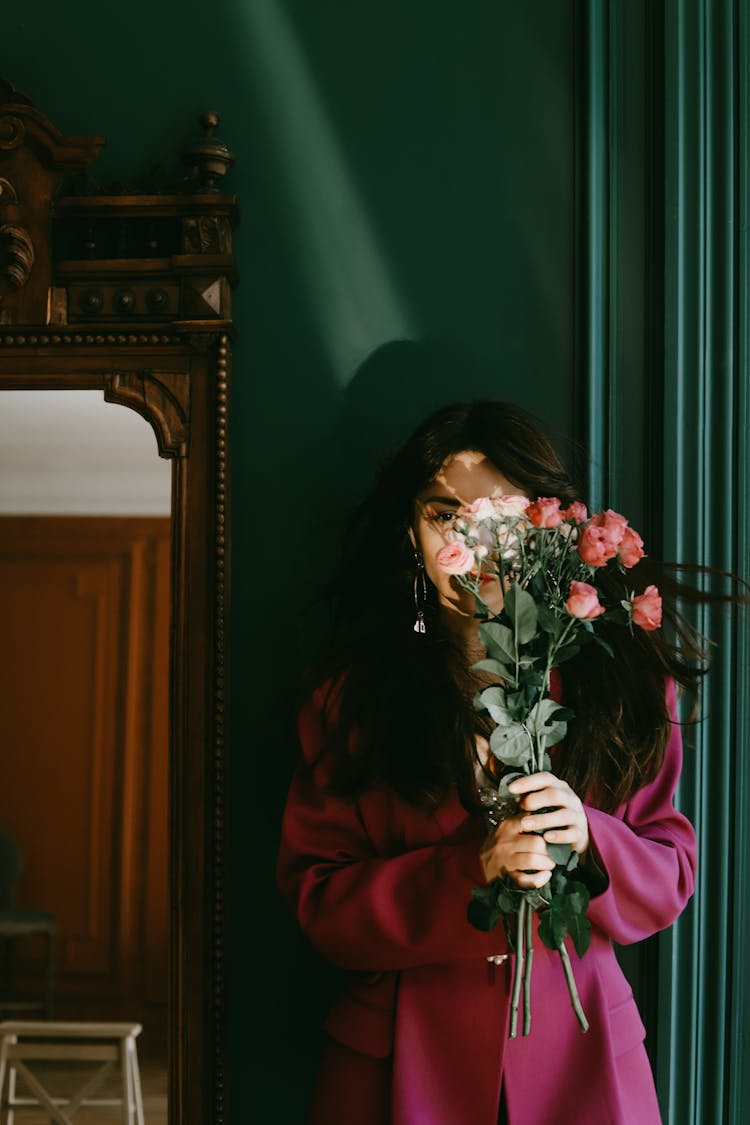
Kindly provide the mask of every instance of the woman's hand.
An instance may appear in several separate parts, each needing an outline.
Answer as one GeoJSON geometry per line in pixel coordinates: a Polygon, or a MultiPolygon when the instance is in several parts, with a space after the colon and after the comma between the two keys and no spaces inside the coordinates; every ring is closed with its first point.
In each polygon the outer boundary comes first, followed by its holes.
{"type": "Polygon", "coordinates": [[[555,863],[547,853],[545,842],[568,844],[584,859],[589,846],[588,822],[581,801],[566,782],[547,771],[517,779],[508,787],[519,802],[519,815],[504,819],[486,841],[480,855],[486,881],[509,874],[522,889],[540,888],[548,882],[555,863]]]}
{"type": "Polygon", "coordinates": [[[519,807],[522,814],[521,827],[524,832],[540,832],[544,840],[553,844],[569,844],[583,860],[589,847],[589,831],[587,818],[581,800],[565,781],[548,772],[541,772],[514,780],[508,787],[515,797],[519,798],[519,807]]]}
{"type": "Polygon", "coordinates": [[[480,857],[486,881],[490,882],[496,877],[510,875],[519,886],[525,889],[540,888],[548,882],[555,864],[548,854],[542,837],[525,831],[522,826],[523,816],[519,815],[503,819],[494,831],[485,841],[480,857]]]}

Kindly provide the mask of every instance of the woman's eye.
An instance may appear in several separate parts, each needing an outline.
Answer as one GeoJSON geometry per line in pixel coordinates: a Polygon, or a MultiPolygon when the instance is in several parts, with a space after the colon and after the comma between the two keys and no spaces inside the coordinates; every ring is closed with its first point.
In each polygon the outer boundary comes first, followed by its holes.
{"type": "Polygon", "coordinates": [[[434,513],[430,518],[436,522],[450,522],[456,518],[456,513],[449,510],[434,513]]]}

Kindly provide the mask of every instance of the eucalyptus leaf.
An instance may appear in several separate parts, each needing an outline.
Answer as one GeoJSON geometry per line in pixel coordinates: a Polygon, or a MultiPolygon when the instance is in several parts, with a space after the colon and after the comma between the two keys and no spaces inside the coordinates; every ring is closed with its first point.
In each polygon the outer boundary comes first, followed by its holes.
{"type": "Polygon", "coordinates": [[[538,623],[538,613],[536,603],[531,595],[520,587],[517,582],[513,582],[505,594],[504,605],[504,611],[511,623],[511,628],[520,645],[530,642],[536,635],[538,623]]]}
{"type": "Polygon", "coordinates": [[[502,777],[498,785],[497,790],[498,795],[501,799],[512,800],[516,799],[514,794],[509,790],[508,786],[515,780],[522,777],[527,776],[523,771],[517,770],[511,770],[502,777]]]}
{"type": "Polygon", "coordinates": [[[554,718],[555,713],[562,709],[555,701],[549,698],[543,698],[530,711],[527,721],[527,725],[530,731],[537,739],[544,737],[549,745],[554,745],[563,739],[567,730],[567,724],[563,721],[554,718]]]}
{"type": "Polygon", "coordinates": [[[483,706],[489,713],[495,723],[500,726],[506,727],[514,722],[514,715],[506,704],[506,695],[504,689],[498,685],[492,685],[481,692],[479,697],[483,706]]]}
{"type": "Polygon", "coordinates": [[[532,744],[528,731],[520,723],[514,723],[507,727],[497,727],[492,733],[490,739],[490,747],[493,754],[506,765],[521,765],[532,756],[532,744]]]}

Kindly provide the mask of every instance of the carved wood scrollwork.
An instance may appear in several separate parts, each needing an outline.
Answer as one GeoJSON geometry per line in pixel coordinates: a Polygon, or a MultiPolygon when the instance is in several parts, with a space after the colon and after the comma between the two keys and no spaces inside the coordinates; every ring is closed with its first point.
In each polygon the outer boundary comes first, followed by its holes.
{"type": "Polygon", "coordinates": [[[15,187],[9,179],[0,176],[0,278],[7,278],[13,288],[20,289],[26,284],[33,268],[35,257],[33,241],[27,229],[18,223],[19,201],[15,187]]]}
{"type": "Polygon", "coordinates": [[[105,400],[127,406],[139,413],[151,424],[156,435],[160,456],[167,458],[186,458],[189,450],[190,384],[186,374],[141,370],[128,372],[116,372],[107,378],[104,393],[105,400]]]}
{"type": "Polygon", "coordinates": [[[31,238],[27,231],[16,224],[7,223],[0,225],[0,275],[7,277],[13,287],[20,290],[29,279],[35,260],[34,246],[31,238]]]}

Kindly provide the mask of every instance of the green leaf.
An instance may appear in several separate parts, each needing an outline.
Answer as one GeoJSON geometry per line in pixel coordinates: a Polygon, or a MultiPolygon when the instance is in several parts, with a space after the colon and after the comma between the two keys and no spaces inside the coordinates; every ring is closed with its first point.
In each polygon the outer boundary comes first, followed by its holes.
{"type": "Polygon", "coordinates": [[[611,645],[602,637],[597,633],[595,633],[594,640],[610,657],[614,658],[614,651],[611,645]]]}
{"type": "Polygon", "coordinates": [[[557,709],[551,714],[551,718],[567,722],[575,717],[575,712],[570,708],[558,705],[557,709]]]}
{"type": "Polygon", "coordinates": [[[512,781],[522,777],[527,776],[523,771],[517,770],[511,770],[502,777],[497,788],[498,796],[502,799],[516,799],[514,794],[509,791],[508,787],[512,781]]]}
{"type": "Polygon", "coordinates": [[[577,954],[581,958],[589,948],[591,935],[591,925],[589,920],[584,914],[573,917],[569,922],[568,930],[577,954]]]}
{"type": "Polygon", "coordinates": [[[576,656],[580,651],[580,644],[574,643],[567,643],[558,649],[555,655],[555,665],[559,665],[576,656]]]}
{"type": "Polygon", "coordinates": [[[523,765],[525,761],[531,759],[533,751],[531,740],[526,729],[520,723],[514,723],[506,727],[497,727],[492,733],[490,740],[490,747],[492,752],[499,760],[508,765],[523,765]]]}
{"type": "MultiPolygon", "coordinates": [[[[557,639],[561,634],[564,627],[563,621],[542,601],[537,602],[538,623],[540,628],[554,639],[557,639]]],[[[539,592],[540,599],[545,594],[543,590],[539,592]]]]}
{"type": "Polygon", "coordinates": [[[555,701],[548,697],[539,701],[528,714],[527,725],[532,735],[537,739],[544,737],[549,745],[555,745],[564,738],[567,730],[567,724],[563,721],[552,718],[561,709],[555,701]]]}
{"type": "Polygon", "coordinates": [[[497,903],[500,880],[493,880],[489,885],[473,888],[471,892],[471,900],[467,907],[467,918],[470,924],[479,930],[487,932],[493,928],[502,915],[497,903]]]}
{"type": "Polygon", "coordinates": [[[538,615],[537,606],[532,596],[521,588],[517,582],[513,582],[505,594],[504,605],[504,611],[511,623],[512,630],[519,644],[526,644],[536,636],[538,624],[538,615]]]}
{"type": "Polygon", "coordinates": [[[568,932],[567,921],[564,916],[554,909],[554,900],[548,912],[551,918],[551,934],[554,944],[554,948],[558,948],[562,943],[568,932]]]}
{"type": "Polygon", "coordinates": [[[514,673],[509,667],[494,659],[484,659],[472,665],[473,669],[490,673],[496,675],[511,684],[515,685],[515,678],[514,673]]]}
{"type": "Polygon", "coordinates": [[[579,892],[565,893],[561,898],[562,900],[560,908],[561,912],[564,912],[566,919],[585,913],[588,903],[588,895],[583,895],[579,892]]]}
{"type": "Polygon", "coordinates": [[[480,901],[472,900],[467,907],[467,921],[475,928],[484,932],[488,932],[493,929],[501,917],[501,913],[495,905],[491,907],[480,901]]]}
{"type": "Polygon", "coordinates": [[[481,692],[479,696],[482,703],[496,724],[505,727],[514,722],[514,715],[506,704],[506,695],[504,689],[498,685],[492,685],[481,692]]]}
{"type": "Polygon", "coordinates": [[[482,623],[479,627],[479,638],[485,644],[489,656],[511,664],[515,663],[515,649],[513,635],[510,629],[506,626],[494,621],[482,623]]]}
{"type": "Polygon", "coordinates": [[[567,863],[573,848],[568,844],[558,844],[550,843],[545,841],[547,852],[556,864],[567,867],[567,863]]]}

